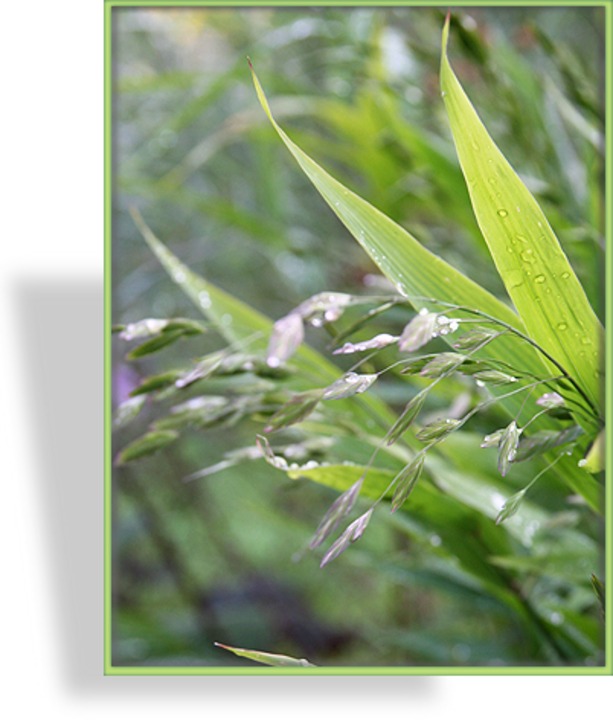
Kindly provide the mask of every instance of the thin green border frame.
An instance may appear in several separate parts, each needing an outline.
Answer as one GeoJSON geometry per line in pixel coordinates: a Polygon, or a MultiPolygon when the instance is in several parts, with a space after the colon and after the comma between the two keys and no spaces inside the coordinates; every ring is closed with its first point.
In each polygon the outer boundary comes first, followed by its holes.
{"type": "MultiPolygon", "coordinates": [[[[113,177],[112,172],[112,13],[114,8],[160,7],[336,7],[407,6],[435,7],[443,5],[433,0],[423,0],[417,2],[360,0],[305,3],[298,0],[269,0],[263,3],[252,0],[215,2],[210,0],[104,0],[104,317],[104,525],[104,624],[103,628],[104,674],[108,676],[475,676],[613,676],[613,600],[611,590],[606,595],[605,648],[605,665],[596,667],[456,667],[450,666],[396,667],[344,667],[283,668],[273,667],[144,667],[112,666],[112,553],[111,549],[112,511],[111,413],[111,329],[112,307],[111,284],[112,212],[113,177]]],[[[571,0],[554,1],[550,0],[510,0],[506,2],[492,2],[459,0],[452,7],[500,6],[603,7],[605,14],[605,132],[606,137],[605,170],[605,198],[609,201],[607,207],[613,207],[612,176],[613,167],[611,137],[612,124],[613,10],[610,0],[583,3],[571,0]]],[[[605,473],[605,587],[610,589],[613,578],[613,529],[611,519],[613,507],[613,490],[609,470],[612,466],[613,454],[610,427],[606,434],[605,473]]],[[[613,305],[613,264],[611,249],[613,237],[613,213],[609,210],[606,214],[605,293],[605,361],[612,357],[613,339],[610,322],[613,305]]],[[[611,417],[613,393],[612,372],[607,372],[605,378],[606,417],[611,417]]]]}

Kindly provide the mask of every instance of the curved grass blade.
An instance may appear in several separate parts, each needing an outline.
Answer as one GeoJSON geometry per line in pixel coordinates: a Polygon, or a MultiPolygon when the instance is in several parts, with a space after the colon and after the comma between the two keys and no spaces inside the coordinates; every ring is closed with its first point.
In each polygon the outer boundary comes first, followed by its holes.
{"type": "MultiPolygon", "coordinates": [[[[523,332],[525,328],[517,315],[505,304],[438,256],[428,250],[403,228],[335,179],[316,163],[292,141],[274,119],[263,90],[253,68],[251,68],[255,87],[261,105],[277,133],[297,162],[330,207],[390,281],[394,284],[402,295],[408,298],[435,298],[440,301],[479,309],[523,332]]],[[[535,372],[541,372],[546,368],[535,350],[514,338],[500,337],[497,350],[508,360],[516,356],[518,365],[526,366],[535,372]]],[[[426,307],[432,303],[422,302],[426,307]]]]}
{"type": "Polygon", "coordinates": [[[603,339],[603,331],[582,287],[545,216],[533,197],[490,137],[452,70],[447,58],[449,16],[443,29],[441,71],[441,88],[456,148],[477,220],[500,275],[529,335],[557,361],[577,383],[591,404],[602,414],[599,357],[603,339]]]}
{"type": "MultiPolygon", "coordinates": [[[[395,285],[401,294],[409,299],[418,298],[426,310],[440,310],[440,303],[449,303],[478,311],[504,323],[523,334],[530,342],[509,332],[499,336],[494,343],[488,344],[487,353],[490,358],[502,361],[529,374],[542,377],[544,373],[551,374],[552,362],[545,359],[544,354],[536,350],[521,318],[507,305],[423,246],[403,228],[332,177],[293,142],[275,121],[259,80],[251,66],[254,85],[261,105],[277,133],[304,172],[330,207],[390,281],[395,285]],[[428,302],[422,298],[435,298],[439,303],[428,302]]],[[[576,417],[579,422],[594,430],[598,424],[595,419],[591,395],[582,400],[569,382],[568,394],[590,410],[576,417]]],[[[513,397],[502,401],[512,417],[516,415],[521,406],[521,399],[513,397]]],[[[594,376],[591,390],[599,384],[594,376]]],[[[443,337],[444,342],[452,343],[451,337],[443,337]]],[[[461,312],[457,312],[458,317],[465,317],[461,312]]]]}
{"type": "Polygon", "coordinates": [[[264,665],[279,667],[317,667],[305,659],[299,659],[284,655],[265,652],[261,651],[244,649],[215,642],[215,646],[231,652],[237,656],[246,658],[264,665]]]}

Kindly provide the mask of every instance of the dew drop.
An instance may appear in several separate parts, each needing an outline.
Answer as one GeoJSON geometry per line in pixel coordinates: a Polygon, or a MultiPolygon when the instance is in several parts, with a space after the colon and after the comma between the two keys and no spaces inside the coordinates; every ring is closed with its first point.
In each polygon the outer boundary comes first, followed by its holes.
{"type": "Polygon", "coordinates": [[[564,272],[563,274],[562,272],[561,278],[566,280],[567,279],[570,277],[570,273],[568,272],[564,272]]]}
{"type": "Polygon", "coordinates": [[[518,270],[514,270],[509,273],[508,280],[510,289],[514,289],[522,285],[524,281],[523,273],[518,270]]]}
{"type": "Polygon", "coordinates": [[[557,329],[561,330],[562,331],[566,330],[568,326],[566,322],[561,322],[557,324],[557,329]]]}
{"type": "Polygon", "coordinates": [[[480,146],[474,139],[471,144],[474,150],[480,150],[480,146]]]}
{"type": "Polygon", "coordinates": [[[535,258],[533,253],[533,249],[528,248],[526,249],[520,253],[521,258],[526,262],[532,263],[535,262],[535,258]]]}
{"type": "Polygon", "coordinates": [[[535,276],[534,281],[535,283],[540,284],[544,283],[546,279],[544,275],[542,274],[538,274],[540,275],[535,276]]]}
{"type": "Polygon", "coordinates": [[[584,337],[581,338],[581,344],[584,345],[590,345],[592,344],[590,339],[589,338],[584,336],[584,337]]]}
{"type": "Polygon", "coordinates": [[[497,212],[497,213],[500,217],[504,218],[508,216],[508,211],[505,209],[499,209],[497,212]]]}
{"type": "Polygon", "coordinates": [[[496,178],[492,177],[491,176],[488,180],[489,184],[494,185],[496,185],[497,181],[496,178]]]}
{"type": "Polygon", "coordinates": [[[527,243],[528,241],[525,236],[518,234],[516,237],[520,242],[527,243]]]}

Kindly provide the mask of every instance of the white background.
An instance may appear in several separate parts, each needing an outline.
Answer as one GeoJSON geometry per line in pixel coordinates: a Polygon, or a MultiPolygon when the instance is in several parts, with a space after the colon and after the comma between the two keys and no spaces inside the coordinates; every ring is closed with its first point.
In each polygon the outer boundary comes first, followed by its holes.
{"type": "Polygon", "coordinates": [[[599,715],[613,704],[613,678],[584,677],[322,678],[128,678],[103,676],[103,581],[102,552],[103,440],[102,399],[103,231],[103,0],[12,1],[3,5],[1,54],[2,82],[2,145],[0,170],[2,182],[0,286],[1,437],[1,636],[0,653],[3,705],[11,719],[58,715],[64,718],[131,717],[164,718],[218,711],[227,717],[238,711],[254,717],[313,714],[371,718],[374,712],[399,710],[403,717],[436,718],[452,717],[489,718],[575,718],[599,715]]]}

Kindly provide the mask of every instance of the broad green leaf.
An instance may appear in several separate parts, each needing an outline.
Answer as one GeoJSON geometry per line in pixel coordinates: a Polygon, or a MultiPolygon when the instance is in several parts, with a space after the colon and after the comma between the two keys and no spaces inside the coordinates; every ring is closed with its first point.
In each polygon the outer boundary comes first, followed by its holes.
{"type": "Polygon", "coordinates": [[[216,642],[215,645],[236,655],[265,665],[279,667],[316,667],[305,659],[299,659],[284,655],[246,649],[230,646],[216,642]]]}
{"type": "MultiPolygon", "coordinates": [[[[425,250],[413,237],[363,200],[336,181],[300,149],[275,122],[259,82],[254,73],[254,83],[261,103],[275,129],[298,163],[332,209],[387,276],[407,298],[430,297],[476,309],[507,323],[525,333],[524,324],[509,308],[456,271],[441,259],[425,250]]],[[[499,337],[486,348],[488,356],[502,361],[523,372],[542,376],[544,368],[550,375],[551,366],[544,362],[542,354],[513,337],[499,337]]],[[[576,462],[571,457],[562,459],[551,472],[561,477],[576,492],[580,493],[594,510],[602,512],[602,490],[586,472],[576,473],[576,462]]],[[[516,415],[523,401],[519,395],[505,402],[512,416],[516,415]]],[[[592,431],[595,425],[593,419],[582,414],[578,420],[592,431]]],[[[422,305],[432,310],[440,308],[423,301],[422,305]]],[[[574,400],[572,391],[565,391],[574,400]]],[[[501,508],[497,507],[494,519],[501,508]]],[[[540,419],[546,427],[545,418],[540,419]]]]}
{"type": "MultiPolygon", "coordinates": [[[[253,80],[260,103],[277,133],[307,176],[334,212],[401,294],[423,309],[440,310],[440,306],[427,300],[432,299],[478,310],[506,323],[521,332],[526,332],[522,322],[513,310],[441,258],[428,250],[403,228],[331,176],[295,144],[275,121],[258,78],[252,68],[253,80]]],[[[488,349],[490,354],[539,375],[547,371],[544,361],[533,348],[512,335],[499,337],[488,349]]]]}
{"type": "MultiPolygon", "coordinates": [[[[291,140],[275,120],[255,71],[251,68],[255,88],[261,105],[277,133],[301,168],[333,211],[400,293],[424,310],[440,310],[440,304],[426,302],[423,298],[434,298],[439,301],[477,310],[504,323],[525,335],[526,329],[522,321],[513,310],[439,257],[427,250],[408,232],[363,199],[345,187],[324,170],[291,140]]],[[[506,332],[488,345],[486,352],[489,358],[500,361],[523,373],[541,377],[552,374],[552,365],[534,347],[510,332],[506,332]]],[[[600,509],[600,495],[597,488],[590,482],[588,472],[577,475],[574,468],[560,464],[555,471],[576,491],[589,498],[590,506],[600,509]]],[[[502,401],[512,418],[523,408],[524,399],[519,394],[502,401]]],[[[593,431],[595,424],[593,415],[577,414],[577,421],[593,431]]],[[[452,335],[442,339],[452,344],[452,335]]],[[[538,421],[546,427],[546,417],[538,421]]],[[[579,397],[571,388],[568,394],[579,397]]],[[[561,372],[556,367],[555,374],[561,372]]]]}
{"type": "Polygon", "coordinates": [[[591,405],[602,414],[599,360],[603,337],[603,331],[582,287],[545,216],[533,197],[490,137],[452,70],[447,58],[449,17],[443,29],[441,71],[441,88],[455,144],[477,221],[487,243],[499,273],[529,335],[557,361],[577,384],[591,405]]]}

